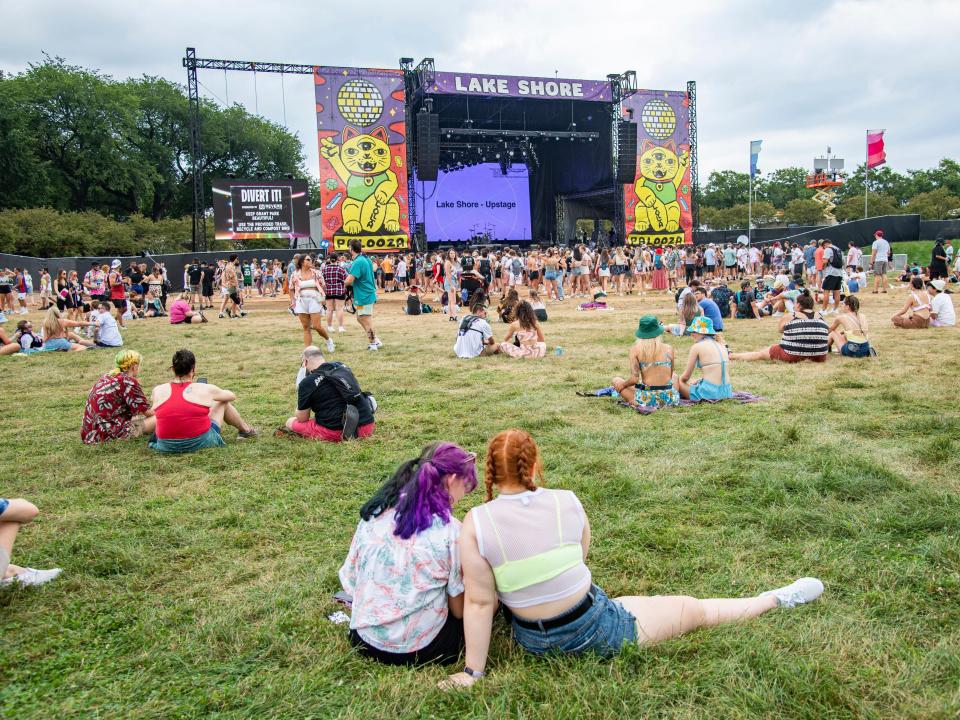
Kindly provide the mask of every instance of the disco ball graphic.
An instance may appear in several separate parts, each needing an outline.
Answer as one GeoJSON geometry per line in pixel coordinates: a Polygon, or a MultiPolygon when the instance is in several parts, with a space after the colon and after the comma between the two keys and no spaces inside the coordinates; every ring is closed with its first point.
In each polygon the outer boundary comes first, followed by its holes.
{"type": "Polygon", "coordinates": [[[347,82],[342,86],[337,95],[337,103],[340,113],[347,121],[359,126],[369,126],[375,123],[380,117],[383,111],[383,99],[377,87],[365,80],[355,79],[347,82]]]}
{"type": "Polygon", "coordinates": [[[665,140],[671,137],[676,128],[676,116],[672,107],[666,102],[660,99],[653,99],[645,104],[641,113],[641,122],[648,135],[657,140],[665,140]]]}

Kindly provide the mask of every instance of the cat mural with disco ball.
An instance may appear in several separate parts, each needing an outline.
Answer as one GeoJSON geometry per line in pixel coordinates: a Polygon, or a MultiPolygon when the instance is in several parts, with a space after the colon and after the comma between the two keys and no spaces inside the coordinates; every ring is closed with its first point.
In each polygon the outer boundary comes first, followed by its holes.
{"type": "Polygon", "coordinates": [[[662,91],[640,90],[622,101],[623,119],[637,122],[637,162],[635,182],[624,186],[625,230],[627,244],[655,246],[687,244],[692,243],[692,193],[690,175],[689,100],[686,91],[662,91]]]}
{"type": "Polygon", "coordinates": [[[316,67],[314,73],[320,164],[320,186],[322,238],[331,251],[347,251],[351,240],[358,239],[366,252],[393,252],[410,248],[408,201],[405,97],[403,75],[401,70],[333,67],[316,67]]]}

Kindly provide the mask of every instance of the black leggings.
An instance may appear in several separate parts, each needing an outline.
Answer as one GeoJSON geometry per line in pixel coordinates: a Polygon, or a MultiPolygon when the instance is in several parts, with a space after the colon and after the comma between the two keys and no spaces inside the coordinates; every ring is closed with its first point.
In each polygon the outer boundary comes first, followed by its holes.
{"type": "Polygon", "coordinates": [[[437,636],[425,647],[411,653],[395,653],[383,651],[366,643],[355,630],[351,630],[349,636],[351,644],[358,649],[360,654],[385,664],[396,665],[410,665],[417,666],[430,663],[447,664],[453,663],[461,656],[464,646],[463,620],[455,618],[452,614],[448,614],[447,620],[437,636]]]}

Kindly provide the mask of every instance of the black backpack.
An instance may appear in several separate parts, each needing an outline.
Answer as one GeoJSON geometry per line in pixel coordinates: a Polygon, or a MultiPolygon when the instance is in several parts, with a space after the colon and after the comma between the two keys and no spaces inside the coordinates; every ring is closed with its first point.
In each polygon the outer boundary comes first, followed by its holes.
{"type": "Polygon", "coordinates": [[[365,404],[365,409],[370,409],[368,394],[362,391],[355,376],[347,366],[339,362],[332,362],[321,365],[317,372],[324,381],[329,381],[346,404],[343,420],[343,439],[351,439],[356,437],[356,432],[359,422],[359,411],[365,404]]]}
{"type": "Polygon", "coordinates": [[[470,271],[474,269],[475,261],[473,255],[465,255],[461,260],[461,267],[464,272],[470,271]]]}
{"type": "Polygon", "coordinates": [[[839,249],[835,247],[831,247],[831,253],[830,264],[832,268],[839,269],[843,269],[843,259],[842,254],[839,249]]]}

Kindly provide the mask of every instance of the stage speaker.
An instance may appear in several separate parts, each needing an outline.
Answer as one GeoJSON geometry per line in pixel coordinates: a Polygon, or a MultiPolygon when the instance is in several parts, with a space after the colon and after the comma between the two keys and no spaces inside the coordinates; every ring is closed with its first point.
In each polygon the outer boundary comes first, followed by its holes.
{"type": "Polygon", "coordinates": [[[637,148],[637,124],[633,122],[619,122],[618,127],[618,152],[617,179],[618,183],[633,183],[636,178],[637,148]]]}
{"type": "Polygon", "coordinates": [[[439,114],[431,113],[417,113],[417,176],[419,180],[430,181],[437,181],[440,150],[439,114]]]}

